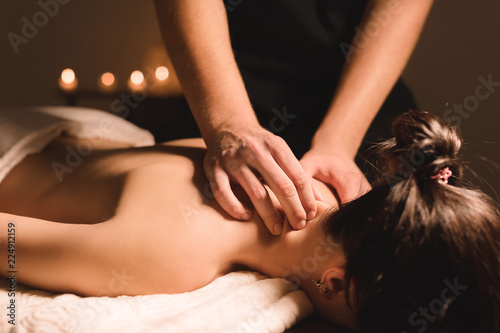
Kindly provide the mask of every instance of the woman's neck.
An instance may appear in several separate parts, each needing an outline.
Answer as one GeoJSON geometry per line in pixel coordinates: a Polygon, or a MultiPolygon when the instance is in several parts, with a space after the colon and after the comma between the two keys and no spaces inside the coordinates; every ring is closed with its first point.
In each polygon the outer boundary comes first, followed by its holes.
{"type": "Polygon", "coordinates": [[[288,279],[299,285],[310,284],[312,280],[320,279],[322,271],[335,254],[335,245],[327,242],[322,235],[322,217],[319,213],[316,219],[310,220],[303,230],[293,230],[286,219],[282,234],[274,237],[266,228],[263,222],[256,221],[252,224],[253,230],[247,234],[246,244],[242,244],[242,251],[235,257],[235,261],[251,269],[273,278],[279,277],[288,279]]]}
{"type": "MultiPolygon", "coordinates": [[[[244,222],[240,226],[246,228],[243,232],[238,254],[234,258],[233,262],[242,265],[271,277],[283,277],[298,283],[310,283],[312,279],[319,279],[321,270],[325,267],[328,260],[339,253],[335,244],[328,243],[323,235],[322,225],[326,212],[337,207],[337,202],[331,190],[323,183],[313,179],[317,188],[321,192],[324,202],[317,201],[317,216],[308,222],[305,228],[301,230],[293,230],[285,217],[283,231],[279,236],[275,236],[270,233],[261,218],[254,212],[255,216],[252,221],[244,222]]],[[[274,197],[275,204],[280,205],[274,197]]],[[[248,200],[246,204],[251,204],[248,200]]]]}

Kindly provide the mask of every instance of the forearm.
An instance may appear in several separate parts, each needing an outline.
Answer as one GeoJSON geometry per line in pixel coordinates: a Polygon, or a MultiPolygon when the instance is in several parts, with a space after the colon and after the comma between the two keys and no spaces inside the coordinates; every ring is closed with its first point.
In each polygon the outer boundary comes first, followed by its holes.
{"type": "Polygon", "coordinates": [[[156,0],[156,5],[160,28],[168,51],[191,109],[205,140],[211,136],[213,130],[223,126],[245,123],[259,124],[252,108],[232,51],[229,34],[228,24],[223,2],[219,0],[156,0]]]}
{"type": "Polygon", "coordinates": [[[426,19],[432,5],[433,0],[371,0],[368,4],[357,32],[346,55],[346,62],[334,97],[323,122],[313,138],[312,147],[328,153],[340,154],[350,158],[354,157],[370,124],[404,69],[417,42],[426,19]],[[381,23],[379,18],[382,12],[387,15],[385,23],[381,23]]]}

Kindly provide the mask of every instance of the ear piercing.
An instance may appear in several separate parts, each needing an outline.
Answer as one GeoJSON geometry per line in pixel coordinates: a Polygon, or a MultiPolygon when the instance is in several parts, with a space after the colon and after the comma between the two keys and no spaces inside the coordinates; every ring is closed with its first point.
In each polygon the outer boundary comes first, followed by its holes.
{"type": "Polygon", "coordinates": [[[316,286],[319,289],[326,294],[328,294],[332,293],[332,291],[322,286],[323,282],[322,284],[321,280],[316,280],[318,281],[313,280],[312,281],[316,286]]]}

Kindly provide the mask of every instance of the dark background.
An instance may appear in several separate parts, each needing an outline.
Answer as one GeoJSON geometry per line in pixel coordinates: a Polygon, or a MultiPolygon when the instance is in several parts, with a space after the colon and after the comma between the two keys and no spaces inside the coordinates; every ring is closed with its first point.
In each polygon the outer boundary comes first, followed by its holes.
{"type": "MultiPolygon", "coordinates": [[[[108,70],[114,73],[122,90],[126,90],[126,81],[133,70],[138,69],[144,70],[161,62],[170,65],[164,51],[155,16],[153,1],[85,0],[71,0],[66,4],[60,5],[58,13],[49,19],[27,43],[19,45],[19,53],[15,52],[8,38],[10,32],[22,36],[23,16],[33,23],[33,16],[42,9],[37,1],[11,1],[3,1],[0,13],[0,32],[2,36],[0,44],[0,107],[65,104],[67,100],[58,90],[57,81],[62,69],[69,67],[74,69],[79,81],[79,91],[88,91],[78,95],[78,105],[109,110],[116,96],[100,96],[95,94],[97,77],[108,70]]],[[[415,96],[420,108],[444,116],[446,109],[454,104],[462,104],[470,96],[474,96],[480,75],[486,79],[491,75],[494,82],[500,82],[500,2],[496,0],[467,1],[463,0],[440,0],[435,3],[420,41],[403,75],[415,96]]],[[[500,188],[498,142],[500,138],[499,121],[500,91],[499,87],[466,118],[462,117],[460,127],[466,142],[464,153],[469,165],[478,175],[472,181],[498,200],[496,190],[500,188]]],[[[180,127],[175,123],[183,120],[176,115],[169,116],[169,108],[178,108],[179,91],[174,76],[170,76],[168,87],[157,94],[150,92],[147,100],[132,112],[138,123],[157,131],[163,126],[180,127]],[[171,97],[168,101],[154,99],[158,95],[171,97]],[[163,122],[154,121],[154,117],[160,117],[163,122]]]]}

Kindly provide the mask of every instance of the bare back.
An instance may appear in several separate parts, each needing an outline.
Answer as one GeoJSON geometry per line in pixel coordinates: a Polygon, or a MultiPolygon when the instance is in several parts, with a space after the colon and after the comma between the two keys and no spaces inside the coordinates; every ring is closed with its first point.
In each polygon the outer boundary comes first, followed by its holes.
{"type": "MultiPolygon", "coordinates": [[[[180,292],[198,289],[234,268],[229,258],[231,253],[235,253],[258,234],[265,232],[263,224],[256,213],[250,222],[238,223],[223,211],[211,196],[207,182],[202,172],[204,145],[201,139],[184,140],[150,147],[132,148],[111,142],[94,142],[86,140],[92,151],[80,159],[73,153],[86,152],[81,140],[63,136],[52,142],[42,153],[29,156],[11,172],[0,186],[0,211],[8,213],[58,222],[92,224],[101,229],[100,252],[121,243],[133,242],[142,250],[126,253],[110,262],[102,262],[103,266],[116,267],[128,276],[134,276],[135,282],[127,286],[128,292],[140,294],[154,292],[180,292]],[[133,261],[144,263],[139,271],[128,263],[133,261]],[[117,223],[121,223],[118,234],[109,232],[117,223]]],[[[104,268],[102,272],[94,271],[96,288],[117,272],[104,268]]]]}

